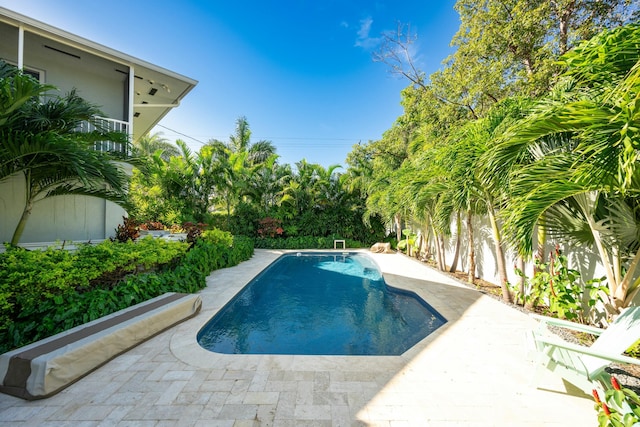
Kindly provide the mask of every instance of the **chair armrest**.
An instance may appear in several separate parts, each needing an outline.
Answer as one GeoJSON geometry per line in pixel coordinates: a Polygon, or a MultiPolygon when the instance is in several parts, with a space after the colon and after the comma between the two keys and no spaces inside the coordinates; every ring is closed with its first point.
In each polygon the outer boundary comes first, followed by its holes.
{"type": "Polygon", "coordinates": [[[593,326],[585,325],[561,319],[554,318],[530,313],[530,316],[535,319],[539,320],[541,324],[555,326],[596,335],[600,335],[606,329],[598,328],[593,326]]]}
{"type": "Polygon", "coordinates": [[[555,337],[534,334],[534,340],[539,343],[543,343],[546,345],[560,348],[577,353],[581,355],[587,355],[596,357],[614,362],[629,364],[640,365],[640,359],[630,357],[617,354],[609,353],[598,350],[595,350],[589,347],[571,343],[555,337]]]}

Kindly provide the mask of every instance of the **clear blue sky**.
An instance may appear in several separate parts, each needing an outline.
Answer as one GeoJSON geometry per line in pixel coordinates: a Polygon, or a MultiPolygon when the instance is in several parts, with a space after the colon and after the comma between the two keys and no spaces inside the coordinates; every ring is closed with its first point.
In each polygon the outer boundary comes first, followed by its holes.
{"type": "Polygon", "coordinates": [[[379,139],[401,113],[400,92],[409,82],[389,74],[385,64],[372,62],[371,54],[376,49],[381,32],[395,30],[398,22],[409,23],[418,35],[418,65],[429,74],[441,67],[441,62],[451,51],[449,43],[459,24],[457,13],[453,9],[454,0],[364,1],[332,0],[292,0],[275,2],[243,0],[176,1],[160,0],[131,1],[61,0],[0,0],[0,5],[51,25],[200,81],[178,108],[169,113],[159,124],[191,138],[157,127],[170,142],[181,138],[195,150],[211,138],[227,141],[239,116],[246,116],[252,131],[252,141],[267,139],[275,144],[281,163],[294,163],[302,159],[325,166],[332,164],[346,165],[345,159],[353,144],[379,139]]]}

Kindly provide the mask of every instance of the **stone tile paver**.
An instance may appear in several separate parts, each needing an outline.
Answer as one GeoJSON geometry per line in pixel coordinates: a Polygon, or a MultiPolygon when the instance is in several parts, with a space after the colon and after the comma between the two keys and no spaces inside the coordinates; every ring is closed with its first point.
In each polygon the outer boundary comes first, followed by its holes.
{"type": "Polygon", "coordinates": [[[530,383],[534,365],[526,357],[524,334],[535,324],[528,316],[462,285],[413,260],[395,254],[370,254],[380,267],[390,285],[416,292],[442,314],[449,322],[401,356],[385,357],[242,355],[215,354],[199,347],[196,341],[197,331],[251,279],[283,252],[258,250],[252,259],[233,268],[216,271],[207,278],[208,287],[202,291],[203,312],[194,318],[158,335],[115,359],[58,394],[47,399],[30,402],[0,394],[0,426],[112,426],[117,427],[208,426],[272,426],[276,427],[359,426],[475,426],[511,427],[596,426],[596,414],[589,396],[568,393],[560,379],[548,374],[537,388],[530,383]]]}

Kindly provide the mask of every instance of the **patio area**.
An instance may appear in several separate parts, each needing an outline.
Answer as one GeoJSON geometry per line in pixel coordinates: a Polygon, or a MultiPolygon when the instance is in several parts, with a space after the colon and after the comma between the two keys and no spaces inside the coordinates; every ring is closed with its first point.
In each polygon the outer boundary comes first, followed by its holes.
{"type": "Polygon", "coordinates": [[[194,336],[208,320],[251,279],[284,252],[272,250],[257,250],[252,259],[232,268],[216,271],[207,278],[208,286],[202,291],[203,309],[199,315],[161,334],[123,354],[51,398],[30,402],[0,393],[0,424],[4,426],[352,426],[564,426],[595,426],[598,422],[592,399],[550,374],[544,375],[537,387],[531,383],[534,366],[526,357],[525,332],[535,326],[535,322],[525,314],[463,285],[414,260],[395,254],[371,254],[385,275],[388,284],[416,292],[447,319],[447,323],[401,356],[310,356],[226,355],[213,353],[199,347],[194,336]]]}

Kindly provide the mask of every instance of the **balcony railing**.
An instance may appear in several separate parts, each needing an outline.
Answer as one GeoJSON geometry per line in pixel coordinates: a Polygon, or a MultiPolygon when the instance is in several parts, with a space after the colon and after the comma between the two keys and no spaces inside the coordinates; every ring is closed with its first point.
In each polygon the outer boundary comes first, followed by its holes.
{"type": "MultiPolygon", "coordinates": [[[[91,132],[97,130],[104,132],[121,132],[129,135],[129,123],[124,121],[96,116],[93,122],[84,122],[80,125],[78,130],[82,132],[91,132]]],[[[124,153],[127,147],[121,143],[112,141],[96,141],[94,144],[94,149],[98,151],[114,151],[124,153]]]]}

